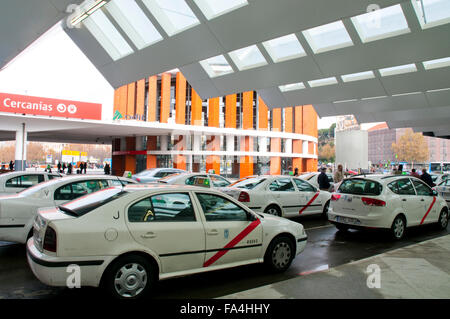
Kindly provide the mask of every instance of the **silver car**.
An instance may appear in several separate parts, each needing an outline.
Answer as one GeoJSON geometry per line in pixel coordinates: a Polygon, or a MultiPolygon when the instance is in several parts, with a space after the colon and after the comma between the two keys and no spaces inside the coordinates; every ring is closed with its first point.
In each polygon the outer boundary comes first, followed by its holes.
{"type": "Polygon", "coordinates": [[[219,175],[214,174],[200,173],[180,173],[182,174],[177,174],[169,176],[159,180],[160,183],[170,184],[199,186],[209,188],[218,188],[230,186],[231,182],[224,178],[219,175]]]}
{"type": "Polygon", "coordinates": [[[15,172],[5,173],[0,175],[0,195],[5,195],[18,193],[28,188],[36,185],[40,183],[45,182],[56,178],[60,178],[63,176],[58,173],[36,172],[32,172],[19,171],[15,172]]]}
{"type": "Polygon", "coordinates": [[[170,168],[153,168],[141,172],[132,176],[132,179],[140,183],[149,183],[156,182],[160,179],[169,175],[175,174],[178,173],[185,173],[186,171],[180,169],[170,168]]]}
{"type": "Polygon", "coordinates": [[[450,180],[448,177],[447,179],[443,181],[435,187],[436,191],[446,200],[448,206],[450,207],[450,180]]]}

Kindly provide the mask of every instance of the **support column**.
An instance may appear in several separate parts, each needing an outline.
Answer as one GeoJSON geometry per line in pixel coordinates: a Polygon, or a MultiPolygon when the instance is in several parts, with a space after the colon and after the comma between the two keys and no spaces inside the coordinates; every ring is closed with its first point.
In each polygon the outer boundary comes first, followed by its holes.
{"type": "MultiPolygon", "coordinates": [[[[270,175],[280,175],[281,173],[281,157],[277,156],[275,157],[271,157],[270,162],[270,175]]],[[[272,122],[273,124],[272,131],[276,132],[280,132],[281,130],[281,108],[277,108],[272,111],[273,117],[272,122]]],[[[273,152],[281,152],[281,138],[271,138],[270,151],[273,152]]]]}
{"type": "MultiPolygon", "coordinates": [[[[253,91],[243,92],[242,97],[243,97],[242,106],[243,113],[242,114],[243,122],[242,120],[244,130],[253,130],[253,91]]],[[[253,175],[254,167],[253,168],[254,162],[253,156],[242,156],[240,159],[240,178],[248,176],[253,175]]],[[[241,151],[249,152],[253,152],[253,137],[247,136],[241,138],[241,151]]]]}
{"type": "MultiPolygon", "coordinates": [[[[208,127],[220,127],[220,98],[218,97],[209,99],[208,118],[208,127]]],[[[220,156],[216,155],[210,155],[206,157],[206,173],[213,169],[215,174],[220,174],[220,156]]],[[[208,151],[220,151],[220,136],[211,136],[211,139],[207,142],[208,151]]]]}
{"type": "MultiPolygon", "coordinates": [[[[148,136],[147,139],[147,148],[146,146],[147,151],[156,150],[157,150],[157,136],[148,136]]],[[[151,155],[147,154],[147,163],[146,168],[148,169],[153,168],[157,168],[157,156],[155,155],[151,155]]]]}
{"type": "Polygon", "coordinates": [[[20,129],[16,131],[16,141],[15,158],[15,162],[14,169],[17,171],[25,171],[26,169],[26,160],[27,138],[27,134],[26,127],[25,123],[22,123],[20,129]]]}
{"type": "MultiPolygon", "coordinates": [[[[304,105],[303,108],[303,124],[304,130],[303,134],[311,136],[318,137],[318,128],[317,130],[318,122],[318,116],[312,105],[304,105]]],[[[311,171],[313,172],[317,171],[318,161],[317,159],[306,159],[306,166],[307,171],[311,171]]],[[[315,154],[316,143],[310,142],[308,146],[308,154],[315,154]]]]}
{"type": "MultiPolygon", "coordinates": [[[[176,124],[180,124],[185,125],[186,123],[185,115],[186,113],[186,80],[180,71],[176,75],[176,87],[175,85],[176,95],[175,107],[176,113],[176,124]]],[[[187,169],[187,161],[186,156],[182,155],[175,155],[174,160],[174,168],[185,170],[187,169]]],[[[182,151],[186,150],[187,140],[187,136],[179,136],[176,140],[175,150],[182,151]]]]}
{"type": "MultiPolygon", "coordinates": [[[[297,134],[303,134],[303,107],[301,106],[295,106],[294,111],[294,132],[297,134]]],[[[303,159],[300,157],[294,157],[292,162],[293,170],[294,172],[296,167],[297,168],[299,173],[305,172],[306,168],[303,164],[303,159]]],[[[299,154],[303,153],[303,141],[301,140],[293,140],[292,145],[293,153],[295,154],[299,154]]]]}

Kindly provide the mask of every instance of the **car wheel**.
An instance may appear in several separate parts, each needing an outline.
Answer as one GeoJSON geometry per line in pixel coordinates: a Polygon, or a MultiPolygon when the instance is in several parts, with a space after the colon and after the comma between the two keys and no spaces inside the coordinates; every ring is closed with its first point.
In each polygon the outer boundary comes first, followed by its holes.
{"type": "Polygon", "coordinates": [[[406,228],[406,223],[404,217],[403,217],[399,215],[394,220],[391,227],[391,234],[394,240],[401,240],[404,236],[406,228]]]}
{"type": "Polygon", "coordinates": [[[119,299],[135,299],[140,298],[148,294],[156,278],[153,267],[149,261],[142,256],[134,255],[130,255],[118,259],[111,267],[106,275],[105,282],[105,287],[112,296],[119,299]]]}
{"type": "Polygon", "coordinates": [[[329,201],[325,204],[322,214],[322,218],[328,220],[328,212],[330,204],[330,201],[329,201]]]}
{"type": "Polygon", "coordinates": [[[449,215],[448,217],[448,212],[444,207],[441,212],[439,216],[438,225],[439,229],[446,229],[448,225],[448,221],[449,215]]]}
{"type": "Polygon", "coordinates": [[[264,212],[264,213],[272,215],[279,216],[281,217],[282,213],[281,215],[281,210],[279,209],[280,208],[274,205],[270,205],[272,206],[267,207],[264,212]]]}
{"type": "Polygon", "coordinates": [[[335,227],[340,231],[345,232],[350,228],[347,225],[337,224],[335,224],[335,227]]]}
{"type": "Polygon", "coordinates": [[[283,272],[288,269],[292,261],[295,256],[295,247],[291,239],[285,236],[281,236],[274,239],[270,244],[266,252],[265,256],[264,261],[266,265],[271,271],[278,272],[283,272]]]}

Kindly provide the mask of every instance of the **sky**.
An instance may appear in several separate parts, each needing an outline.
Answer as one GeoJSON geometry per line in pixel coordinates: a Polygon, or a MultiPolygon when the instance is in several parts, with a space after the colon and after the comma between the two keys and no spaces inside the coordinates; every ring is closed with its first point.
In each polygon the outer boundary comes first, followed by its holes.
{"type": "MultiPolygon", "coordinates": [[[[7,93],[61,99],[95,103],[103,104],[102,115],[102,120],[111,120],[113,115],[114,89],[62,29],[61,25],[58,24],[50,30],[23,52],[0,72],[0,92],[7,93]]],[[[335,117],[324,117],[318,121],[318,129],[328,128],[337,121],[335,117]]]]}

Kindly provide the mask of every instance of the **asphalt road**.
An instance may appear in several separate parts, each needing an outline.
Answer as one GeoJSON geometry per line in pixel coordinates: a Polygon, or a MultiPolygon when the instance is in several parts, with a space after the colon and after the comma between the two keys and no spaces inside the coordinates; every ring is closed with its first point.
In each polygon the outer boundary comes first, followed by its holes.
{"type": "MultiPolygon", "coordinates": [[[[271,274],[261,265],[252,265],[230,269],[166,280],[159,282],[155,288],[152,297],[157,299],[190,298],[214,298],[305,275],[309,273],[333,267],[382,253],[390,250],[449,234],[448,230],[440,231],[431,226],[409,229],[404,240],[400,242],[394,242],[383,232],[371,231],[367,232],[359,231],[340,232],[332,225],[316,216],[305,216],[294,219],[304,225],[308,235],[308,241],[305,251],[294,260],[290,268],[283,274],[271,274]]],[[[73,299],[98,298],[105,295],[99,289],[91,288],[74,289],[49,287],[39,282],[28,267],[25,256],[25,246],[8,243],[0,242],[0,299],[17,298],[73,299]]]]}

